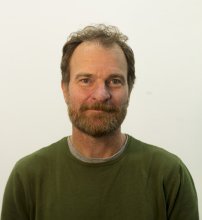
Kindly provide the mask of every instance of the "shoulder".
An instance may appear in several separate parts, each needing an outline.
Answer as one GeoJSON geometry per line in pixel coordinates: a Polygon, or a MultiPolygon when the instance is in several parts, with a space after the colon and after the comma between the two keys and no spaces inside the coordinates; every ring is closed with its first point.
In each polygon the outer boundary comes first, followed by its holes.
{"type": "Polygon", "coordinates": [[[23,175],[24,173],[31,172],[33,173],[37,171],[43,170],[48,166],[51,164],[55,165],[54,164],[58,159],[59,155],[63,154],[63,152],[66,146],[66,137],[65,137],[60,140],[56,142],[42,148],[34,152],[33,153],[22,158],[15,164],[13,171],[14,173],[18,173],[23,175]]]}
{"type": "Polygon", "coordinates": [[[128,154],[130,158],[131,157],[132,161],[135,157],[137,161],[138,159],[138,163],[145,167],[146,166],[149,170],[155,172],[153,173],[170,174],[168,173],[175,175],[177,171],[178,174],[182,169],[186,169],[185,165],[184,164],[180,158],[176,155],[160,147],[149,144],[136,139],[134,137],[130,136],[129,135],[128,151],[128,154]]]}
{"type": "Polygon", "coordinates": [[[159,159],[168,159],[169,161],[178,162],[180,161],[180,158],[176,155],[168,151],[163,148],[150,144],[144,142],[134,138],[135,137],[129,136],[128,146],[129,148],[130,153],[133,154],[140,155],[152,158],[159,159]]]}
{"type": "Polygon", "coordinates": [[[164,149],[156,146],[145,143],[134,138],[130,136],[129,139],[128,154],[128,158],[132,158],[130,160],[133,167],[138,165],[138,169],[143,173],[150,177],[152,181],[156,181],[164,185],[164,190],[167,192],[176,190],[176,194],[180,187],[184,189],[186,188],[195,192],[195,189],[192,177],[189,171],[183,161],[179,157],[172,153],[171,153],[164,149]]]}

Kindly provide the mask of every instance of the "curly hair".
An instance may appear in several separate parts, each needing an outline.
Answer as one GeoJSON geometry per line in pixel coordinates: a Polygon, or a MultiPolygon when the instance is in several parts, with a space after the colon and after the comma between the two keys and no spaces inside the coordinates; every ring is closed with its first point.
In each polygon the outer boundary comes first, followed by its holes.
{"type": "Polygon", "coordinates": [[[116,44],[120,46],[124,53],[127,61],[128,71],[127,75],[127,79],[129,90],[130,93],[132,89],[135,81],[135,63],[134,54],[132,50],[128,45],[126,42],[128,39],[128,37],[120,32],[117,27],[113,26],[107,26],[103,24],[99,24],[97,25],[91,26],[87,26],[81,30],[77,32],[73,32],[68,38],[63,48],[63,53],[61,62],[62,82],[67,82],[67,84],[69,84],[70,78],[70,60],[73,53],[77,46],[83,42],[90,41],[97,41],[106,47],[110,47],[116,44]]]}

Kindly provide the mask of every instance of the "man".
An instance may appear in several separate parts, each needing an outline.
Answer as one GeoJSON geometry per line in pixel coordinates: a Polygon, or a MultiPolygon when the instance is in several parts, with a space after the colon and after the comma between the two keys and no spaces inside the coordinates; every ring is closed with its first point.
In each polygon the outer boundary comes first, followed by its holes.
{"type": "Polygon", "coordinates": [[[61,65],[62,75],[62,88],[72,126],[72,134],[20,160],[14,168],[9,178],[5,191],[2,212],[1,220],[73,220],[82,219],[95,220],[99,219],[116,220],[168,220],[198,220],[197,197],[194,184],[188,170],[178,157],[160,148],[142,142],[128,135],[121,132],[121,125],[126,115],[131,91],[135,80],[134,57],[131,49],[126,43],[127,38],[114,27],[102,25],[96,26],[89,26],[78,32],[71,35],[64,46],[61,65]]]}

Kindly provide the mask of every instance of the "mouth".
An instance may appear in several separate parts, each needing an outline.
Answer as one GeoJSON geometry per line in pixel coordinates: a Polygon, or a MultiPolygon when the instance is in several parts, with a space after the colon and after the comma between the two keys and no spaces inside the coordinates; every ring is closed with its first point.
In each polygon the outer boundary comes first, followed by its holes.
{"type": "Polygon", "coordinates": [[[107,110],[103,109],[91,109],[92,111],[101,112],[109,112],[107,110]]]}
{"type": "Polygon", "coordinates": [[[101,104],[95,104],[91,106],[83,105],[80,109],[81,112],[88,111],[99,113],[104,113],[102,112],[109,113],[113,113],[118,111],[118,108],[114,106],[112,106],[101,104]]]}
{"type": "Polygon", "coordinates": [[[104,113],[102,112],[107,113],[108,113],[108,112],[104,110],[99,110],[101,109],[97,110],[99,109],[87,109],[89,110],[85,110],[93,113],[104,113]]]}

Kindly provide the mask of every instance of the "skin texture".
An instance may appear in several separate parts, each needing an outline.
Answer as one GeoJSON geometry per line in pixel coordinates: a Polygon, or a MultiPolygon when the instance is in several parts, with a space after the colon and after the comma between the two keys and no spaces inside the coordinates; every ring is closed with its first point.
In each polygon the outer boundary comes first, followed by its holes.
{"type": "Polygon", "coordinates": [[[75,50],[70,61],[70,80],[69,84],[62,83],[62,88],[65,100],[68,106],[69,117],[72,122],[72,135],[71,140],[75,148],[83,155],[89,157],[101,157],[103,158],[111,156],[119,150],[125,140],[125,135],[121,133],[120,127],[126,115],[129,98],[129,95],[127,79],[127,64],[125,56],[123,52],[119,46],[115,44],[109,47],[106,47],[95,41],[96,42],[82,42],[75,50]]]}

